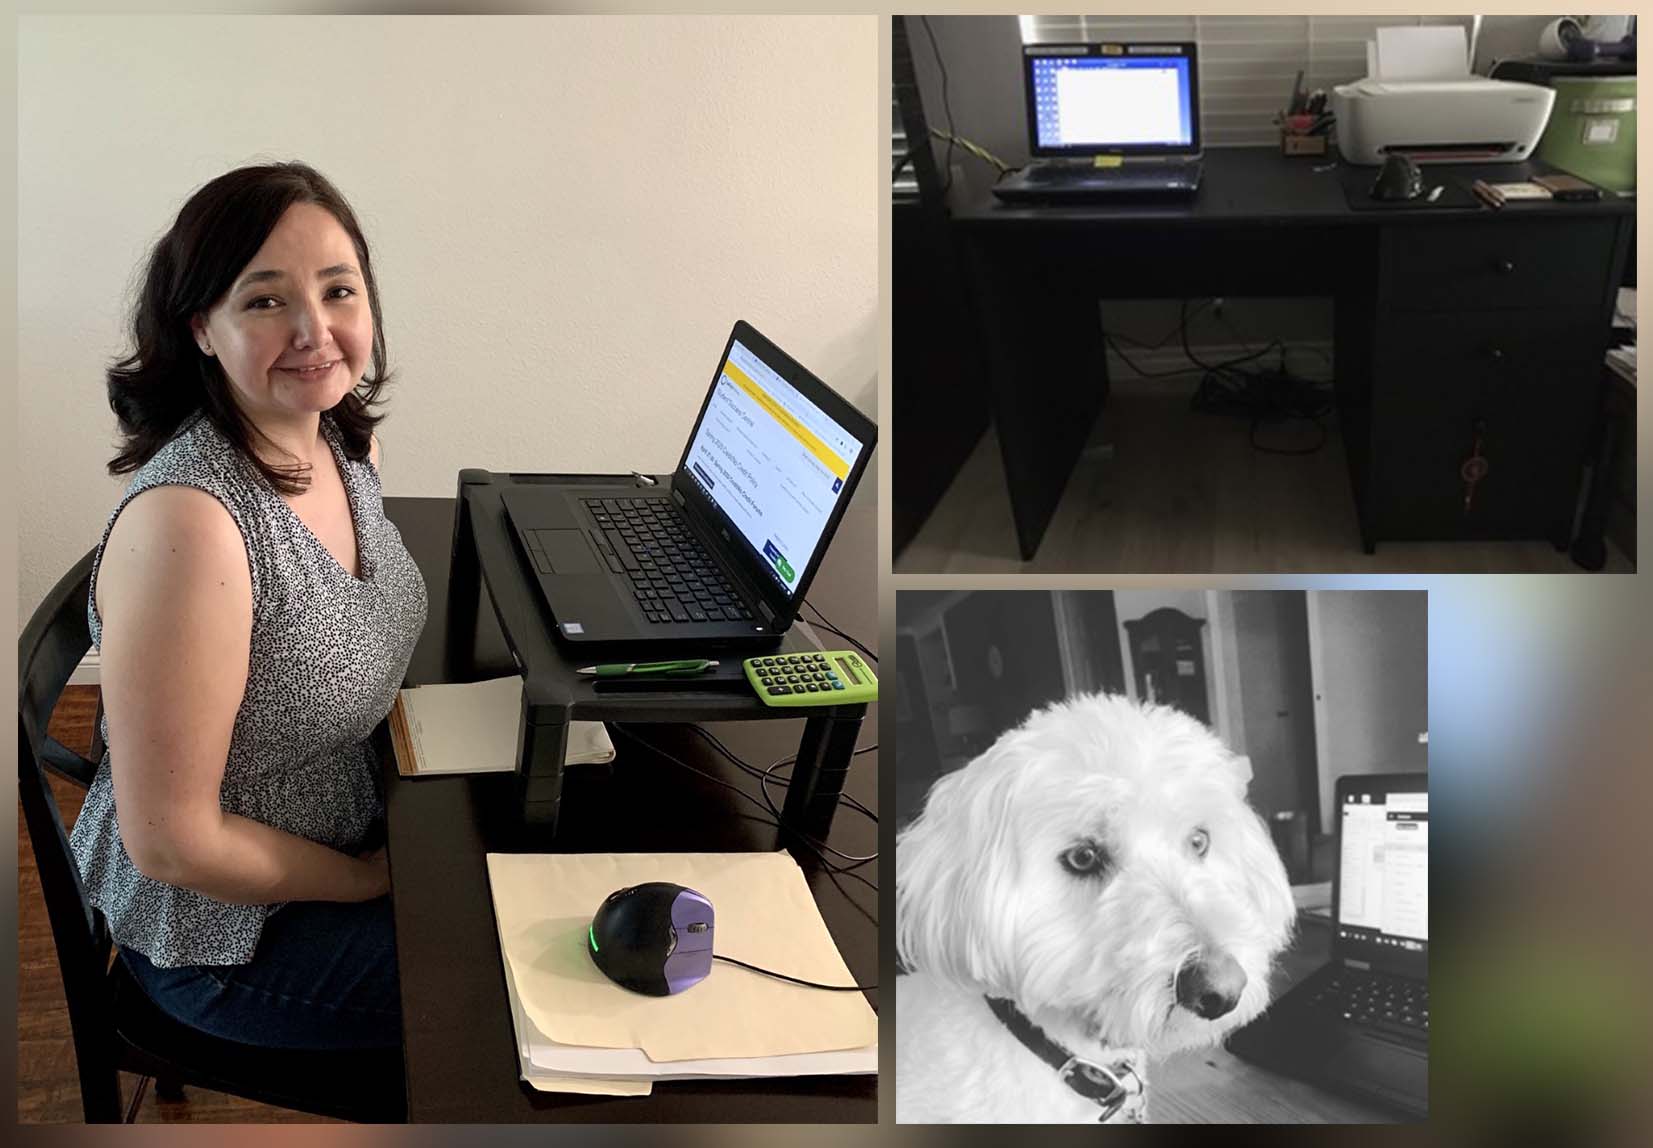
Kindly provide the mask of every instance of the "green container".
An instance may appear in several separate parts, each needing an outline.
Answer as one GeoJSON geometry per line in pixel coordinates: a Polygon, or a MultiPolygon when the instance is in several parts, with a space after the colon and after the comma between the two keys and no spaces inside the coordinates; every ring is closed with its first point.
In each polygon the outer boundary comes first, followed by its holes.
{"type": "Polygon", "coordinates": [[[1598,77],[1555,76],[1550,81],[1556,93],[1552,114],[1534,155],[1543,161],[1614,192],[1635,192],[1636,93],[1634,76],[1598,77]]]}

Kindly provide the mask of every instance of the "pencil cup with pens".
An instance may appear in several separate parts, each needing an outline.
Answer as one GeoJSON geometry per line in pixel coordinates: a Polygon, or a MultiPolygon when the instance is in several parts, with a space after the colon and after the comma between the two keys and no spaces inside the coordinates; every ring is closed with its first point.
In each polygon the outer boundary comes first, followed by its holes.
{"type": "Polygon", "coordinates": [[[1327,93],[1320,88],[1308,93],[1303,87],[1303,71],[1298,71],[1287,109],[1276,115],[1275,122],[1281,130],[1282,154],[1289,156],[1325,156],[1329,149],[1329,137],[1336,118],[1327,108],[1327,93]]]}

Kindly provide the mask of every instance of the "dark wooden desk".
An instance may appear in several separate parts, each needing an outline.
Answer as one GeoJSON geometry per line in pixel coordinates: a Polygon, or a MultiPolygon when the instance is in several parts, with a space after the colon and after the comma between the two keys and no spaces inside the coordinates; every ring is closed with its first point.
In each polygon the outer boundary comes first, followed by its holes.
{"type": "Polygon", "coordinates": [[[1540,164],[1426,167],[1424,180],[1454,189],[1428,209],[1354,210],[1343,183],[1369,182],[1376,169],[1332,168],[1263,148],[1208,151],[1201,190],[1191,201],[1013,208],[988,200],[957,217],[971,257],[988,348],[990,390],[1021,553],[1032,558],[1106,398],[1109,383],[1098,299],[1332,295],[1337,403],[1364,546],[1370,553],[1380,539],[1547,539],[1563,550],[1569,542],[1599,371],[1633,219],[1634,201],[1610,196],[1600,203],[1516,205],[1494,212],[1462,193],[1470,180],[1523,180],[1540,164]],[[1462,468],[1478,446],[1489,467],[1466,510],[1462,468]]]}
{"type": "MultiPolygon", "coordinates": [[[[384,775],[392,888],[402,993],[410,1120],[417,1122],[875,1122],[877,1078],[869,1076],[659,1084],[647,1098],[602,1098],[536,1092],[521,1081],[484,859],[488,851],[548,851],[543,827],[523,823],[516,779],[509,774],[403,780],[387,762],[384,775]]],[[[620,737],[613,767],[575,767],[564,778],[556,851],[771,851],[782,846],[776,830],[758,820],[764,810],[620,737]]],[[[447,582],[455,510],[453,499],[386,498],[385,506],[426,579],[431,614],[407,675],[415,683],[447,680],[447,582]]],[[[874,554],[876,490],[865,486],[848,512],[809,594],[836,624],[874,646],[877,632],[874,554]]],[[[877,982],[877,895],[848,878],[830,876],[806,852],[795,850],[829,929],[858,983],[877,982]]],[[[714,727],[721,738],[746,759],[762,766],[797,751],[799,721],[749,721],[714,727]]],[[[755,794],[757,786],[680,728],[641,727],[649,741],[699,769],[755,794]]],[[[483,672],[516,673],[497,623],[485,609],[476,621],[475,663],[483,672]]],[[[876,825],[847,810],[834,819],[828,843],[847,854],[863,856],[878,850],[876,825]]],[[[876,811],[876,752],[857,756],[844,789],[876,811]]],[[[876,705],[860,739],[868,746],[876,740],[876,705]]],[[[876,882],[876,863],[857,870],[876,882]]]]}

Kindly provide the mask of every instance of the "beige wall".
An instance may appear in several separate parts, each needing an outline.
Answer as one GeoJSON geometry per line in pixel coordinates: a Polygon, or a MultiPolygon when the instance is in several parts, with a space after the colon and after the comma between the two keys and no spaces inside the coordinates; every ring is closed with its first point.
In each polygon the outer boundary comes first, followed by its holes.
{"type": "Polygon", "coordinates": [[[1409,591],[1309,591],[1307,597],[1310,655],[1315,686],[1316,730],[1322,828],[1332,830],[1336,777],[1353,774],[1420,771],[1428,769],[1428,744],[1419,739],[1429,730],[1428,668],[1429,594],[1409,591]]]}
{"type": "Polygon", "coordinates": [[[380,434],[387,495],[451,496],[460,467],[535,470],[670,469],[675,463],[734,319],[745,318],[869,414],[876,414],[878,167],[887,148],[880,135],[876,18],[24,16],[19,24],[19,608],[25,619],[59,574],[96,541],[124,483],[104,471],[116,434],[102,373],[125,348],[124,322],[145,254],[195,188],[236,165],[296,158],[318,166],[351,200],[373,247],[392,365],[400,372],[380,434]]]}

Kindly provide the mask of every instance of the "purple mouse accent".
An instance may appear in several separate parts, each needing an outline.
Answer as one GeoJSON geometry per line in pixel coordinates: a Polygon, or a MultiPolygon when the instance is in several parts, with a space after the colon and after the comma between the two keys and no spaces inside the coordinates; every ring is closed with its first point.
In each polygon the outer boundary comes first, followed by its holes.
{"type": "Polygon", "coordinates": [[[701,894],[685,888],[676,897],[671,908],[671,919],[675,942],[664,964],[663,971],[670,993],[675,994],[694,985],[709,975],[712,963],[714,914],[711,903],[701,894]]]}

